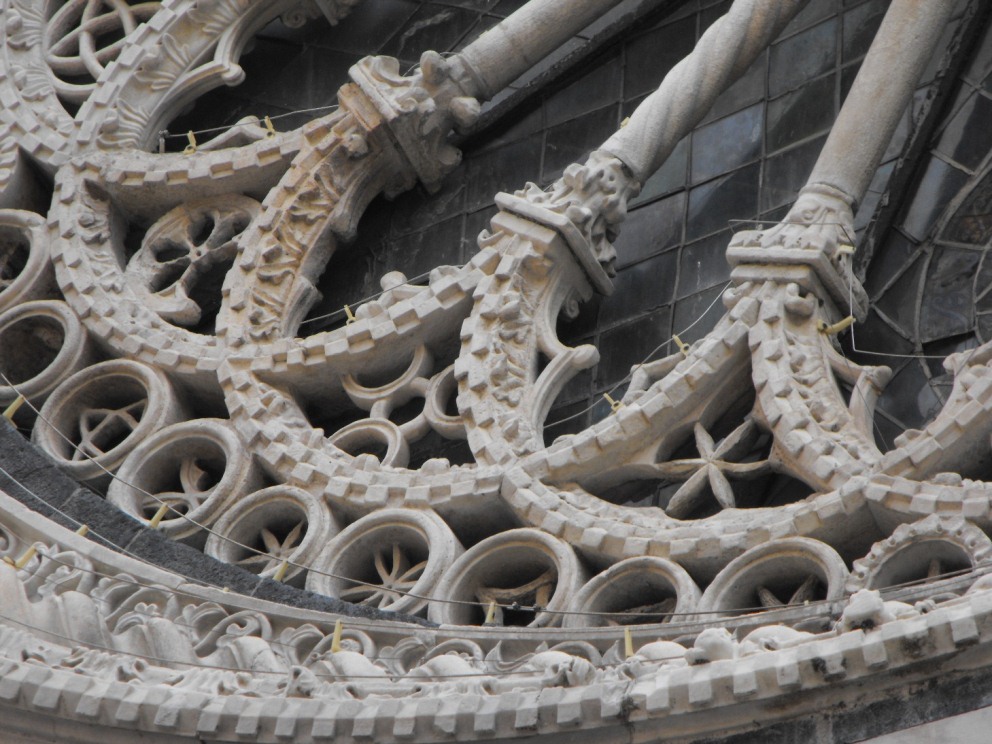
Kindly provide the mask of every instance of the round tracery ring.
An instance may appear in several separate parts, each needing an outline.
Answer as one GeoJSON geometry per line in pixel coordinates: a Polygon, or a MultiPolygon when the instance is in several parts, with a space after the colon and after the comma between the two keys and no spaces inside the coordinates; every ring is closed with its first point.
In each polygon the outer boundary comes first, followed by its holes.
{"type": "Polygon", "coordinates": [[[145,440],[128,456],[108,491],[108,500],[129,514],[146,522],[157,519],[163,531],[174,539],[186,539],[201,546],[206,538],[203,528],[212,524],[229,505],[262,485],[262,477],[252,458],[227,422],[219,419],[195,419],[164,428],[145,440]]]}
{"type": "Polygon", "coordinates": [[[471,625],[484,624],[490,614],[489,622],[507,626],[512,625],[537,627],[562,624],[563,616],[557,611],[563,611],[588,576],[574,551],[568,544],[535,529],[523,528],[500,533],[484,540],[469,550],[450,567],[437,589],[438,602],[431,604],[429,618],[439,623],[471,625]]]}
{"type": "Polygon", "coordinates": [[[642,556],[621,561],[591,579],[575,596],[569,609],[576,614],[566,615],[563,625],[570,628],[609,625],[629,625],[675,621],[694,611],[700,598],[700,590],[686,571],[674,562],[651,556],[642,556]]]}
{"type": "Polygon", "coordinates": [[[131,34],[140,23],[150,20],[161,6],[161,2],[145,2],[132,5],[125,0],[69,0],[49,20],[45,33],[46,59],[59,94],[67,100],[78,103],[86,99],[96,87],[94,82],[73,82],[88,77],[97,80],[106,66],[119,55],[124,46],[127,35],[131,34]]]}
{"type": "Polygon", "coordinates": [[[797,537],[774,540],[747,551],[724,567],[703,594],[699,604],[699,613],[731,615],[745,614],[804,604],[808,602],[837,600],[843,596],[848,570],[843,560],[834,549],[818,540],[797,537]]]}
{"type": "Polygon", "coordinates": [[[305,570],[300,567],[312,565],[329,540],[337,533],[338,527],[332,515],[313,495],[299,489],[285,486],[274,486],[256,492],[240,499],[219,519],[207,540],[204,552],[220,560],[237,565],[266,577],[272,577],[283,570],[282,581],[296,585],[303,585],[305,570]]]}
{"type": "Polygon", "coordinates": [[[386,509],[359,519],[326,545],[307,579],[307,588],[312,591],[385,610],[415,614],[425,609],[443,573],[463,552],[462,546],[445,522],[432,512],[418,510],[386,509]]]}
{"type": "Polygon", "coordinates": [[[134,361],[114,360],[88,367],[69,377],[56,387],[42,408],[32,436],[34,442],[57,460],[73,477],[101,487],[109,483],[110,475],[142,441],[153,433],[182,418],[182,409],[166,376],[162,372],[134,361]]]}
{"type": "MultiPolygon", "coordinates": [[[[57,385],[92,361],[92,350],[85,330],[77,317],[62,301],[36,301],[24,303],[0,314],[0,407],[22,395],[36,405],[41,405],[57,385]]],[[[32,409],[25,407],[22,414],[33,420],[32,409]]]]}

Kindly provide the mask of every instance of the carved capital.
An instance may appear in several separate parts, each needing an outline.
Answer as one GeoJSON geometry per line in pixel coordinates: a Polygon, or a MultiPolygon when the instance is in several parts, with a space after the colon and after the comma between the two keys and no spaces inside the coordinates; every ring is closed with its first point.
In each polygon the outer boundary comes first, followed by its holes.
{"type": "Polygon", "coordinates": [[[427,189],[433,191],[439,188],[442,177],[460,163],[462,153],[446,140],[452,128],[466,129],[478,119],[480,103],[466,92],[473,89],[459,60],[447,59],[430,50],[421,57],[421,66],[408,77],[401,74],[398,60],[389,56],[366,57],[351,68],[350,75],[380,114],[404,154],[427,189]]]}
{"type": "Polygon", "coordinates": [[[614,266],[616,254],[612,244],[626,215],[628,201],[639,193],[640,184],[620,159],[599,150],[593,152],[584,164],[571,164],[547,192],[532,182],[513,195],[499,194],[496,199],[500,207],[545,225],[559,232],[567,242],[597,289],[608,295],[613,289],[607,277],[615,274],[614,266]]]}
{"type": "Polygon", "coordinates": [[[737,233],[729,245],[727,256],[734,269],[732,277],[736,282],[775,280],[796,281],[795,267],[810,267],[817,281],[805,288],[833,302],[837,308],[848,309],[859,321],[867,315],[868,301],[864,289],[854,276],[851,266],[855,237],[850,197],[838,190],[823,184],[814,184],[803,188],[799,197],[782,222],[766,230],[750,230],[737,233]]]}
{"type": "Polygon", "coordinates": [[[281,17],[282,22],[289,28],[301,28],[309,21],[324,16],[331,25],[335,25],[348,14],[351,9],[361,0],[301,0],[297,6],[283,13],[281,17]]]}

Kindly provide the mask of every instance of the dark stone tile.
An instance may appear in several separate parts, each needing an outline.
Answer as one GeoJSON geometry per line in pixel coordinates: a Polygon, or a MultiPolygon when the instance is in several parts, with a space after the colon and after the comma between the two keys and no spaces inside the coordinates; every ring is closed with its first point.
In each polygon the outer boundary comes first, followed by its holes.
{"type": "Polygon", "coordinates": [[[875,307],[884,313],[903,333],[908,338],[915,338],[916,332],[916,312],[919,302],[920,284],[923,277],[926,261],[926,256],[921,256],[912,263],[899,278],[897,282],[893,283],[875,303],[875,307]]]}
{"type": "Polygon", "coordinates": [[[800,189],[805,185],[825,142],[826,137],[821,137],[767,158],[764,164],[764,176],[762,180],[760,206],[761,211],[765,212],[779,206],[793,203],[800,189]]]}
{"type": "Polygon", "coordinates": [[[618,238],[613,243],[618,255],[617,267],[621,269],[658,252],[681,242],[686,200],[686,193],[679,193],[630,210],[622,224],[618,238]]]}
{"type": "Polygon", "coordinates": [[[88,489],[79,486],[61,509],[74,520],[71,528],[75,530],[82,523],[90,528],[90,538],[97,542],[111,547],[122,548],[126,546],[140,533],[145,530],[144,525],[88,489]]]}
{"type": "Polygon", "coordinates": [[[799,86],[831,69],[835,65],[837,53],[836,36],[838,32],[838,20],[834,18],[775,44],[771,50],[769,77],[769,95],[774,97],[799,86]]]}
{"type": "Polygon", "coordinates": [[[544,128],[544,112],[541,106],[533,104],[529,105],[525,102],[508,115],[465,143],[465,151],[474,153],[497,148],[509,143],[512,143],[539,132],[544,128]]]}
{"type": "Polygon", "coordinates": [[[673,299],[678,269],[678,251],[670,250],[619,271],[614,280],[615,286],[614,293],[602,301],[599,314],[599,322],[602,327],[622,322],[648,311],[670,303],[673,299]]]}
{"type": "Polygon", "coordinates": [[[782,32],[781,38],[785,38],[822,20],[832,15],[838,11],[839,0],[818,0],[809,3],[803,8],[782,32]]]}
{"type": "Polygon", "coordinates": [[[243,594],[252,594],[260,581],[259,577],[240,568],[218,561],[187,545],[173,541],[157,531],[149,529],[143,529],[125,546],[128,553],[180,575],[216,587],[226,587],[235,592],[243,594]]]}
{"type": "MultiPolygon", "coordinates": [[[[593,378],[593,372],[590,368],[580,372],[565,384],[557,397],[554,405],[557,407],[577,401],[584,401],[589,398],[591,390],[593,378]]],[[[558,430],[553,436],[558,436],[565,432],[558,430]]],[[[558,419],[549,417],[548,421],[554,421],[558,419]]]]}
{"type": "Polygon", "coordinates": [[[463,251],[463,218],[458,216],[417,233],[399,238],[387,244],[386,263],[386,271],[402,271],[409,279],[429,271],[438,265],[457,265],[461,263],[463,251]]]}
{"type": "Polygon", "coordinates": [[[569,165],[576,162],[584,162],[591,151],[598,148],[618,127],[618,115],[616,106],[608,106],[565,123],[548,129],[544,151],[543,174],[543,182],[549,182],[560,176],[563,170],[569,165]]]}
{"type": "Polygon", "coordinates": [[[684,246],[681,251],[677,297],[682,298],[718,284],[725,284],[729,279],[730,267],[726,259],[726,250],[731,238],[730,230],[717,233],[702,240],[684,246]]]}
{"type": "Polygon", "coordinates": [[[866,54],[886,12],[890,0],[871,0],[844,13],[843,24],[842,61],[847,62],[866,54]]]}
{"type": "Polygon", "coordinates": [[[562,89],[550,95],[544,102],[546,126],[552,126],[618,101],[622,72],[619,54],[614,54],[604,59],[595,61],[586,73],[562,89]]]}
{"type": "Polygon", "coordinates": [[[919,249],[919,245],[897,231],[890,231],[885,237],[884,242],[875,250],[868,268],[864,286],[872,300],[877,299],[880,294],[907,264],[919,249]]]}
{"type": "Polygon", "coordinates": [[[720,298],[724,289],[723,285],[719,285],[690,296],[677,302],[675,306],[673,325],[674,332],[678,334],[683,342],[691,343],[705,336],[727,312],[720,298]]]}
{"type": "Polygon", "coordinates": [[[494,205],[466,215],[464,231],[465,254],[463,258],[467,262],[478,250],[478,240],[481,233],[489,230],[492,217],[500,210],[494,205]]]}
{"type": "Polygon", "coordinates": [[[974,281],[983,251],[937,246],[934,250],[930,263],[920,308],[919,337],[922,343],[968,333],[974,328],[974,281]]]}
{"type": "Polygon", "coordinates": [[[992,118],[992,99],[980,93],[975,93],[962,107],[948,124],[940,138],[936,149],[951,159],[973,170],[978,168],[992,147],[992,126],[988,126],[992,118]]]}
{"type": "Polygon", "coordinates": [[[962,171],[936,157],[931,157],[923,175],[917,183],[908,205],[904,210],[901,225],[910,236],[920,240],[925,239],[952,199],[957,195],[968,179],[968,175],[962,171]]]}
{"type": "Polygon", "coordinates": [[[556,438],[564,435],[577,433],[588,427],[590,419],[589,404],[585,399],[582,402],[564,405],[556,405],[549,414],[544,432],[544,442],[549,446],[556,438]]]}
{"type": "Polygon", "coordinates": [[[538,181],[540,177],[540,166],[542,150],[542,139],[538,134],[514,143],[476,155],[467,160],[467,171],[468,187],[466,208],[471,211],[493,204],[494,195],[501,191],[513,192],[524,187],[528,181],[538,181]]]}
{"type": "Polygon", "coordinates": [[[756,163],[743,168],[694,188],[689,195],[688,218],[686,230],[686,240],[693,240],[728,227],[731,220],[755,218],[758,210],[760,164],[756,163]]]}
{"type": "Polygon", "coordinates": [[[757,104],[708,125],[696,129],[692,135],[691,166],[692,183],[696,184],[732,170],[760,156],[764,124],[764,104],[757,104]]]}
{"type": "Polygon", "coordinates": [[[662,195],[685,188],[688,180],[689,142],[691,136],[687,136],[677,144],[668,158],[653,175],[649,177],[642,187],[640,194],[630,202],[632,207],[662,195]]]}
{"type": "Polygon", "coordinates": [[[835,75],[830,75],[812,82],[793,92],[769,102],[767,118],[767,151],[772,152],[782,149],[820,133],[829,130],[835,116],[835,75]]]}
{"type": "Polygon", "coordinates": [[[32,508],[47,514],[53,514],[55,509],[60,509],[71,498],[78,486],[77,482],[61,470],[55,461],[24,438],[9,421],[0,416],[0,451],[4,455],[0,467],[6,472],[0,472],[0,488],[11,496],[32,508]]]}
{"type": "Polygon", "coordinates": [[[699,32],[701,36],[713,23],[728,12],[732,5],[732,0],[719,0],[701,10],[699,16],[699,32]]]}
{"type": "Polygon", "coordinates": [[[903,732],[901,740],[907,742],[927,740],[907,729],[925,722],[934,721],[992,705],[992,675],[985,671],[970,675],[936,676],[932,679],[872,704],[858,707],[846,714],[838,713],[832,722],[832,741],[845,744],[859,742],[884,734],[899,731],[903,732]]]}
{"type": "Polygon", "coordinates": [[[696,40],[696,17],[688,17],[649,31],[626,43],[625,56],[627,62],[625,66],[624,99],[634,98],[657,88],[668,71],[692,51],[696,40]]]}
{"type": "Polygon", "coordinates": [[[463,211],[467,186],[465,175],[466,165],[461,165],[446,177],[437,192],[430,194],[420,185],[396,199],[390,223],[394,234],[405,234],[418,231],[459,214],[463,211]]]}
{"type": "MultiPolygon", "coordinates": [[[[598,345],[600,350],[601,358],[595,373],[595,383],[598,388],[615,385],[628,376],[632,366],[643,362],[659,347],[671,338],[671,312],[667,307],[602,334],[598,345]]],[[[655,353],[654,358],[659,358],[664,355],[664,351],[655,353]]]]}
{"type": "Polygon", "coordinates": [[[580,304],[578,314],[574,319],[570,319],[563,313],[559,315],[557,326],[557,334],[560,340],[570,346],[585,342],[584,339],[595,332],[598,326],[599,310],[602,304],[607,299],[602,295],[596,293],[587,301],[580,304]]]}
{"type": "Polygon", "coordinates": [[[887,359],[879,354],[905,355],[913,352],[913,346],[901,333],[880,317],[876,310],[871,310],[864,322],[855,325],[851,334],[842,337],[842,342],[852,350],[852,358],[860,364],[897,366],[899,359],[887,359]],[[878,352],[874,355],[868,352],[878,352]]]}
{"type": "Polygon", "coordinates": [[[701,121],[705,123],[713,121],[743,108],[760,100],[765,96],[767,76],[768,52],[764,51],[741,77],[719,96],[707,116],[701,121]]]}

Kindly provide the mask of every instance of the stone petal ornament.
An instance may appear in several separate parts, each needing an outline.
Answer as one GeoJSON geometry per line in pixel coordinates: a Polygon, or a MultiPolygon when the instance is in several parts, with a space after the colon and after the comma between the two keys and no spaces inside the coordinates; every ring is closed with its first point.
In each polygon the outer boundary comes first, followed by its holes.
{"type": "Polygon", "coordinates": [[[568,381],[600,360],[594,345],[567,346],[558,336],[556,319],[613,288],[614,248],[629,202],[714,103],[805,7],[801,0],[736,0],[614,135],[544,191],[533,184],[494,197],[497,211],[465,266],[436,266],[419,286],[396,272],[338,328],[300,336],[327,262],[355,233],[370,201],[420,185],[435,192],[462,157],[450,135],[470,132],[486,102],[612,7],[605,0],[534,0],[450,56],[427,50],[408,74],[389,56],[358,59],[334,110],[289,133],[247,125],[179,153],[153,152],[160,130],[199,95],[245,75],[237,60],[254,32],[276,17],[346,23],[353,1],[166,0],[158,4],[75,0],[48,14],[43,2],[5,0],[0,28],[0,205],[21,199],[16,163],[27,156],[55,180],[49,213],[0,209],[0,339],[25,337],[22,352],[3,356],[0,401],[38,404],[32,437],[64,470],[134,518],[135,544],[178,540],[250,572],[254,595],[201,583],[110,549],[24,507],[5,491],[31,488],[14,478],[0,482],[0,710],[15,732],[41,720],[200,740],[458,741],[576,735],[654,737],[662,726],[698,739],[748,729],[757,709],[780,712],[797,699],[838,706],[853,704],[866,688],[910,684],[957,663],[964,648],[985,659],[992,650],[992,593],[977,575],[988,566],[991,488],[958,475],[992,435],[989,349],[953,359],[954,391],[936,418],[883,456],[873,437],[874,406],[892,371],[845,360],[832,334],[868,309],[852,266],[854,212],[950,16],[950,4],[894,0],[806,186],[780,224],[736,234],[726,253],[735,270],[722,298],[726,313],[709,334],[671,357],[641,365],[609,417],[546,444],[549,411],[568,381]],[[468,462],[413,452],[433,435],[467,444],[468,462]],[[655,487],[653,504],[640,508],[610,495],[632,483],[655,487]],[[355,605],[340,616],[326,612],[330,597],[355,605]],[[869,133],[859,123],[868,106],[877,112],[869,133]]]}

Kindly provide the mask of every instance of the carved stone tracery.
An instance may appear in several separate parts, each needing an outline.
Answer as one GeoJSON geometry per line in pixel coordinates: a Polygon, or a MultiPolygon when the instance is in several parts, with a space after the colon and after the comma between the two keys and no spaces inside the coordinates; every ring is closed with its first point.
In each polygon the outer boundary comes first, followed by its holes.
{"type": "MultiPolygon", "coordinates": [[[[71,3],[52,24],[53,77],[83,65],[95,82],[55,94],[81,104],[76,131],[59,108],[44,164],[60,171],[47,233],[39,216],[5,209],[0,255],[0,335],[12,311],[47,303],[80,319],[89,335],[58,376],[59,355],[42,355],[29,376],[3,365],[7,388],[46,399],[34,440],[124,510],[251,572],[354,602],[468,627],[416,636],[401,624],[371,623],[335,633],[325,617],[297,622],[198,586],[187,599],[159,575],[132,581],[106,554],[28,538],[30,519],[0,533],[0,592],[13,608],[0,621],[5,684],[34,689],[41,668],[63,696],[70,674],[92,686],[71,714],[93,719],[107,700],[158,694],[173,701],[154,714],[121,704],[115,722],[142,730],[267,738],[293,736],[373,737],[378,715],[391,738],[532,734],[542,720],[595,729],[623,714],[636,725],[708,706],[732,706],[838,682],[898,673],[921,659],[896,642],[912,636],[925,612],[933,660],[949,658],[970,643],[989,648],[990,591],[973,576],[944,578],[953,570],[984,571],[992,518],[989,485],[944,472],[987,444],[992,401],[984,353],[959,361],[953,394],[937,419],[883,456],[872,436],[874,405],[891,372],[848,363],[825,333],[847,314],[863,318],[867,300],[851,269],[854,194],[819,181],[808,186],[780,225],[737,234],[728,250],[735,285],[723,294],[727,313],[710,334],[673,357],[643,366],[612,416],[546,446],[543,429],[556,396],[573,376],[600,361],[596,347],[563,345],[554,327],[560,312],[611,287],[612,242],[655,153],[631,153],[625,130],[544,192],[534,185],[496,198],[500,210],[467,266],[437,268],[421,288],[394,274],[343,328],[295,337],[316,296],[316,278],[374,196],[408,189],[418,180],[432,190],[461,157],[447,137],[477,120],[482,85],[468,61],[427,52],[409,76],[391,58],[365,58],[354,67],[337,110],[294,132],[178,155],[137,153],[166,113],[218,80],[238,78],[237,54],[251,29],[282,12],[337,21],[352,3],[197,3],[114,5],[127,35],[99,53],[91,38],[109,22],[97,2],[71,3]],[[429,432],[467,440],[473,463],[430,458],[411,468],[410,448],[429,432]],[[745,505],[734,494],[736,480],[787,478],[799,485],[792,497],[745,505]],[[669,487],[665,502],[640,508],[599,497],[620,484],[654,479],[669,487]],[[310,398],[358,420],[325,430],[307,419],[310,398]],[[730,691],[679,676],[687,664],[734,676],[730,691]],[[445,708],[474,698],[497,702],[462,719],[445,708]],[[921,572],[919,542],[941,546],[914,587],[901,586],[921,572]],[[775,682],[756,678],[754,657],[773,653],[775,682]],[[198,417],[190,402],[218,409],[222,398],[230,422],[198,417]],[[138,250],[127,256],[128,220],[148,229],[138,250]],[[642,626],[636,648],[624,649],[614,628],[642,626]],[[604,692],[595,716],[578,700],[596,685],[604,692]],[[709,614],[725,616],[736,634],[703,629],[709,614]],[[126,8],[155,15],[155,22],[132,28],[126,8]],[[67,32],[62,21],[83,7],[80,28],[67,32]],[[810,672],[790,649],[819,655],[810,672]],[[54,301],[47,251],[65,304],[54,301]],[[923,604],[882,600],[879,587],[923,604]],[[78,39],[79,60],[66,61],[67,39],[78,39]],[[423,406],[400,422],[391,417],[423,398],[423,406]],[[589,628],[579,641],[556,627],[589,628]],[[94,345],[117,359],[95,364],[94,345]],[[493,629],[531,625],[520,637],[493,629]],[[504,638],[527,650],[504,655],[504,638]],[[209,300],[196,288],[211,274],[209,300]]],[[[663,137],[685,130],[803,4],[740,1],[672,80],[692,80],[717,41],[734,44],[736,58],[691,102],[667,80],[643,111],[680,101],[682,116],[663,137]]],[[[41,26],[32,4],[12,0],[4,33],[11,60],[36,48],[41,26]]],[[[50,90],[15,81],[21,104],[37,114],[50,90]]]]}

